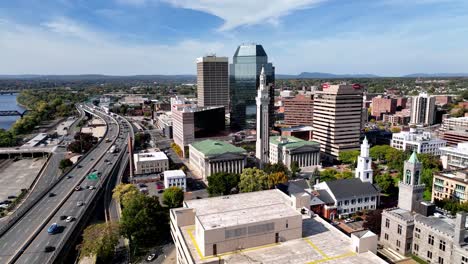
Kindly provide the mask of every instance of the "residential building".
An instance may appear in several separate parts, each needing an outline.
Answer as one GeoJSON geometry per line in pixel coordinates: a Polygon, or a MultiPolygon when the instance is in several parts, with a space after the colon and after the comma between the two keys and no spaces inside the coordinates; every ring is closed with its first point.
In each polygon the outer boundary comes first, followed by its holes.
{"type": "Polygon", "coordinates": [[[458,143],[457,147],[444,147],[440,148],[441,152],[441,159],[444,170],[448,170],[468,168],[468,142],[464,142],[466,143],[458,143]]]}
{"type": "Polygon", "coordinates": [[[218,57],[213,55],[202,57],[197,59],[197,93],[198,105],[202,107],[220,106],[224,106],[225,110],[229,109],[229,86],[228,63],[228,57],[218,57]]]}
{"type": "MultiPolygon", "coordinates": [[[[466,213],[458,213],[455,219],[436,213],[434,204],[422,201],[423,193],[425,189],[425,185],[421,183],[421,172],[423,168],[414,151],[409,160],[405,162],[403,180],[399,184],[399,194],[398,207],[385,210],[382,214],[382,219],[380,239],[380,243],[384,248],[380,252],[393,261],[397,261],[402,258],[411,254],[415,255],[429,263],[463,263],[464,260],[468,260],[468,245],[465,241],[466,235],[466,213]]],[[[447,186],[444,181],[443,185],[447,186]]],[[[439,179],[437,175],[435,179],[439,179]]]]}
{"type": "Polygon", "coordinates": [[[363,182],[368,182],[373,183],[372,159],[369,155],[370,147],[368,143],[367,137],[365,137],[362,144],[361,145],[361,149],[359,157],[358,155],[358,159],[357,166],[355,172],[355,177],[359,179],[363,182]]]}
{"type": "Polygon", "coordinates": [[[445,171],[434,173],[433,186],[431,201],[433,202],[437,200],[454,199],[459,201],[464,202],[468,201],[468,168],[455,170],[445,171]]]}
{"type": "Polygon", "coordinates": [[[426,132],[419,128],[410,128],[410,131],[405,131],[398,133],[394,133],[392,136],[391,146],[394,148],[405,151],[415,151],[420,154],[421,153],[431,154],[437,156],[441,154],[441,148],[446,146],[446,141],[438,138],[434,138],[430,132],[426,132]]]}
{"type": "Polygon", "coordinates": [[[269,88],[270,96],[270,105],[269,109],[270,115],[269,122],[269,126],[272,127],[274,123],[274,93],[275,69],[272,63],[268,63],[268,57],[262,45],[254,44],[242,44],[237,49],[233,57],[233,61],[230,65],[230,110],[231,128],[238,129],[251,128],[255,127],[255,98],[259,85],[260,73],[263,65],[266,77],[266,84],[269,88]]]}
{"type": "Polygon", "coordinates": [[[297,95],[292,98],[288,98],[283,100],[284,106],[284,124],[288,126],[301,126],[299,125],[307,126],[311,126],[313,121],[313,95],[297,95]]]}
{"type": "Polygon", "coordinates": [[[395,112],[395,114],[383,114],[383,116],[382,118],[384,123],[390,123],[393,125],[402,125],[404,126],[409,124],[411,116],[410,111],[409,109],[403,109],[400,111],[395,112]]]}
{"type": "Polygon", "coordinates": [[[443,120],[442,127],[441,125],[442,130],[451,130],[468,131],[468,117],[458,117],[456,118],[447,118],[443,120]]]}
{"type": "Polygon", "coordinates": [[[134,165],[136,174],[140,174],[153,173],[162,172],[169,169],[169,162],[168,158],[164,152],[148,152],[142,153],[133,154],[134,165]]]}
{"type": "Polygon", "coordinates": [[[294,127],[289,127],[281,128],[281,135],[284,136],[293,136],[304,140],[309,141],[313,139],[313,127],[311,126],[292,126],[294,127]]]}
{"type": "Polygon", "coordinates": [[[375,255],[377,236],[369,231],[354,234],[351,238],[342,233],[319,217],[311,218],[310,213],[306,208],[310,202],[310,196],[305,193],[289,196],[276,189],[271,190],[185,201],[182,208],[171,209],[170,213],[171,225],[171,233],[175,245],[178,264],[207,264],[224,263],[237,264],[253,262],[282,264],[291,263],[318,263],[331,259],[351,264],[373,263],[374,264],[387,263],[375,255]]]}
{"type": "Polygon", "coordinates": [[[377,119],[377,120],[381,120],[383,114],[393,114],[396,112],[397,104],[397,99],[389,97],[386,97],[379,96],[372,98],[371,113],[371,115],[377,119]]]}
{"type": "Polygon", "coordinates": [[[442,137],[450,145],[455,145],[464,142],[468,142],[468,117],[460,117],[456,118],[447,118],[442,121],[441,131],[442,137]]]}
{"type": "Polygon", "coordinates": [[[164,184],[165,188],[176,187],[181,188],[185,193],[187,184],[186,183],[186,177],[185,173],[181,170],[166,170],[168,171],[164,171],[164,184]]]}
{"type": "Polygon", "coordinates": [[[191,104],[174,104],[172,107],[172,113],[173,135],[174,143],[180,147],[184,156],[187,156],[188,145],[194,142],[198,138],[203,138],[217,135],[225,129],[225,112],[224,107],[201,107],[191,104]]]}
{"type": "Polygon", "coordinates": [[[445,106],[451,103],[452,101],[452,96],[448,95],[435,95],[435,104],[441,106],[445,106]]]}
{"type": "Polygon", "coordinates": [[[450,130],[448,131],[444,131],[440,134],[442,134],[442,139],[446,140],[448,145],[454,146],[455,145],[460,144],[458,143],[468,142],[468,131],[450,130]]]}
{"type": "Polygon", "coordinates": [[[270,101],[268,88],[266,84],[266,77],[264,67],[262,67],[260,78],[260,85],[256,99],[257,112],[256,119],[257,124],[256,128],[256,156],[260,163],[261,168],[263,164],[268,163],[269,157],[269,135],[270,131],[269,122],[269,105],[270,101]]]}
{"type": "Polygon", "coordinates": [[[360,135],[362,127],[363,105],[363,93],[361,85],[357,84],[350,85],[344,84],[336,85],[324,84],[321,91],[316,91],[314,97],[313,123],[314,133],[313,137],[315,141],[319,142],[321,147],[321,151],[328,159],[336,159],[341,151],[358,149],[360,142],[360,135]]]}
{"type": "Polygon", "coordinates": [[[402,97],[398,97],[396,98],[397,100],[397,110],[406,109],[407,107],[408,98],[402,97]]]}
{"type": "Polygon", "coordinates": [[[213,140],[204,140],[202,141],[195,142],[189,145],[190,159],[190,165],[194,166],[195,173],[202,177],[204,180],[211,175],[218,172],[236,173],[240,174],[242,171],[246,163],[246,156],[247,152],[242,148],[235,146],[223,141],[213,140]]]}
{"type": "Polygon", "coordinates": [[[316,142],[312,141],[306,141],[295,137],[289,136],[276,136],[270,137],[269,146],[270,155],[269,158],[269,162],[273,164],[281,162],[290,169],[293,162],[297,162],[297,165],[301,168],[316,166],[320,166],[320,144],[316,142]]]}
{"type": "Polygon", "coordinates": [[[430,125],[434,124],[435,120],[435,97],[431,96],[426,93],[420,93],[419,95],[412,98],[411,109],[411,123],[418,125],[430,125]]]}

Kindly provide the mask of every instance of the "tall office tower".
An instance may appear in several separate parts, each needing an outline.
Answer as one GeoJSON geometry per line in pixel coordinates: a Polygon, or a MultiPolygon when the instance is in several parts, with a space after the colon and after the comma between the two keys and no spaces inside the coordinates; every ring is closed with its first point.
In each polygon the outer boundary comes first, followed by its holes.
{"type": "Polygon", "coordinates": [[[256,99],[256,108],[257,106],[256,120],[257,128],[256,133],[257,137],[256,146],[256,156],[260,161],[261,166],[264,164],[269,162],[269,108],[270,100],[269,91],[268,87],[266,83],[266,77],[264,67],[262,67],[260,77],[260,83],[256,99]]]}
{"type": "Polygon", "coordinates": [[[322,85],[322,90],[315,92],[314,98],[313,121],[313,139],[320,143],[324,158],[331,159],[337,159],[341,151],[359,149],[361,128],[362,124],[363,88],[358,84],[349,85],[345,84],[333,85],[327,83],[322,85]]]}
{"type": "Polygon", "coordinates": [[[430,96],[426,93],[420,93],[419,95],[412,98],[411,109],[411,124],[417,124],[430,125],[434,124],[435,118],[435,96],[430,96]]]}
{"type": "Polygon", "coordinates": [[[423,193],[425,189],[425,185],[421,183],[422,163],[418,161],[417,155],[414,150],[412,154],[408,160],[404,162],[404,171],[403,180],[399,182],[399,192],[398,207],[406,210],[411,212],[415,210],[419,203],[423,201],[423,193]]]}
{"type": "Polygon", "coordinates": [[[313,95],[302,95],[298,94],[293,98],[283,99],[284,105],[284,124],[290,126],[301,126],[299,125],[311,126],[313,121],[313,95]]]}
{"type": "Polygon", "coordinates": [[[357,167],[355,173],[355,177],[361,179],[362,182],[368,182],[373,183],[372,159],[369,155],[369,149],[370,149],[367,138],[365,137],[362,144],[361,145],[361,150],[358,159],[357,167]]]}
{"type": "Polygon", "coordinates": [[[238,47],[233,57],[233,62],[230,66],[230,118],[231,128],[238,129],[250,128],[255,126],[255,99],[257,87],[259,87],[259,77],[263,65],[266,77],[266,83],[270,90],[270,105],[269,109],[270,115],[269,121],[271,127],[274,123],[274,92],[275,70],[272,64],[268,62],[268,58],[262,46],[257,44],[243,44],[238,47]]]}
{"type": "Polygon", "coordinates": [[[202,107],[219,106],[224,106],[227,110],[229,105],[228,62],[228,57],[217,57],[214,55],[197,58],[197,85],[198,105],[202,107]]]}

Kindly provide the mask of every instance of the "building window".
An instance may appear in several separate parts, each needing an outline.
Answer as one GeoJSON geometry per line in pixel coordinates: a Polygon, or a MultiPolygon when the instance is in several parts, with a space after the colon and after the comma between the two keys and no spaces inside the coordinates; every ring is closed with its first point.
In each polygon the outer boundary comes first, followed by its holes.
{"type": "Polygon", "coordinates": [[[401,243],[398,239],[396,242],[396,246],[399,247],[401,246],[401,243]]]}
{"type": "Polygon", "coordinates": [[[367,202],[365,203],[369,202],[369,198],[367,197],[365,197],[364,200],[364,202],[367,202]]]}
{"type": "Polygon", "coordinates": [[[439,249],[443,251],[445,251],[446,243],[445,241],[441,240],[440,239],[439,249]]]}
{"type": "Polygon", "coordinates": [[[362,203],[362,198],[358,198],[358,203],[362,203]]]}
{"type": "Polygon", "coordinates": [[[356,203],[356,199],[352,199],[351,202],[351,204],[355,204],[356,203]]]}
{"type": "Polygon", "coordinates": [[[414,244],[414,251],[418,252],[417,251],[419,250],[419,245],[418,244],[414,244]]]}
{"type": "Polygon", "coordinates": [[[348,205],[349,203],[348,199],[347,201],[346,199],[344,202],[344,205],[348,205]]]}
{"type": "Polygon", "coordinates": [[[427,252],[427,257],[428,259],[432,259],[432,252],[430,251],[427,252]]]}
{"type": "Polygon", "coordinates": [[[398,234],[402,234],[402,226],[400,225],[398,225],[398,229],[397,230],[398,234]]]}
{"type": "Polygon", "coordinates": [[[385,240],[388,240],[389,236],[386,232],[384,235],[385,240]]]}
{"type": "Polygon", "coordinates": [[[372,196],[371,199],[371,201],[375,201],[375,196],[372,196]]]}
{"type": "Polygon", "coordinates": [[[462,264],[468,264],[468,257],[462,256],[462,264]]]}
{"type": "Polygon", "coordinates": [[[390,227],[390,220],[388,219],[386,219],[385,223],[385,227],[388,228],[390,227]]]}
{"type": "Polygon", "coordinates": [[[444,259],[443,258],[439,256],[438,259],[438,263],[440,264],[444,264],[444,259]]]}
{"type": "Polygon", "coordinates": [[[340,206],[342,206],[342,201],[338,201],[337,205],[340,206]]]}
{"type": "Polygon", "coordinates": [[[428,237],[428,244],[433,245],[434,245],[434,236],[430,235],[428,237]]]}

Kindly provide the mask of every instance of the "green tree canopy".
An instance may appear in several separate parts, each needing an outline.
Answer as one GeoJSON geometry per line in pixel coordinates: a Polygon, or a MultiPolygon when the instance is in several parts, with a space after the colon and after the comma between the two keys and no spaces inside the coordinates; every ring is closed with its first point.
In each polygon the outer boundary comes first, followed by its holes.
{"type": "Polygon", "coordinates": [[[320,182],[332,181],[337,179],[336,175],[338,172],[333,168],[327,168],[320,172],[320,182]]]}
{"type": "Polygon", "coordinates": [[[264,169],[264,171],[268,174],[279,172],[282,172],[287,175],[289,172],[288,168],[281,162],[280,162],[272,164],[270,163],[265,164],[264,169]]]}
{"type": "Polygon", "coordinates": [[[95,256],[104,263],[110,263],[119,239],[119,223],[100,223],[98,224],[93,224],[89,226],[84,230],[82,243],[78,247],[80,250],[80,258],[88,256],[95,256]]]}
{"type": "Polygon", "coordinates": [[[139,193],[138,189],[132,184],[128,184],[120,183],[113,189],[113,193],[112,195],[113,199],[117,200],[125,206],[126,202],[127,202],[132,198],[139,193]]]}
{"type": "Polygon", "coordinates": [[[390,195],[395,195],[398,190],[399,189],[395,186],[395,182],[391,175],[387,173],[384,174],[375,176],[375,181],[376,183],[382,191],[382,192],[386,193],[390,195]]]}
{"type": "Polygon", "coordinates": [[[208,184],[207,191],[210,197],[231,194],[232,190],[237,188],[240,181],[240,175],[238,174],[222,172],[217,173],[213,174],[207,178],[208,184]]]}
{"type": "Polygon", "coordinates": [[[293,161],[292,163],[291,161],[291,167],[290,165],[291,171],[291,176],[294,180],[296,178],[301,171],[301,167],[300,169],[299,164],[297,161],[293,161]]]}
{"type": "Polygon", "coordinates": [[[164,204],[170,208],[174,208],[181,207],[184,199],[184,193],[182,189],[174,186],[166,189],[165,190],[163,194],[163,204],[164,204]]]}
{"type": "Polygon", "coordinates": [[[281,171],[279,172],[275,172],[268,175],[268,185],[270,189],[275,187],[275,186],[279,184],[288,182],[288,175],[281,171]]]}
{"type": "Polygon", "coordinates": [[[268,188],[268,174],[267,174],[262,170],[255,168],[248,168],[243,170],[241,175],[240,178],[239,188],[240,192],[251,192],[263,190],[267,190],[268,188]]]}
{"type": "Polygon", "coordinates": [[[359,156],[360,152],[359,150],[349,150],[347,151],[341,151],[339,154],[339,159],[342,163],[347,164],[349,164],[355,166],[357,161],[357,157],[359,156]]]}
{"type": "Polygon", "coordinates": [[[65,170],[73,165],[73,162],[69,159],[62,159],[59,164],[59,168],[63,171],[65,171],[65,170]]]}

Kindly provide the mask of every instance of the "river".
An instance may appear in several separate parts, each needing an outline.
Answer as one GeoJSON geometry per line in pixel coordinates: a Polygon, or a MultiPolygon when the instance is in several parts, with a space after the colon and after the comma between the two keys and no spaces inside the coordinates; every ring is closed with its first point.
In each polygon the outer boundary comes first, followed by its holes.
{"type": "MultiPolygon", "coordinates": [[[[25,109],[19,105],[17,104],[16,100],[17,94],[0,94],[0,111],[11,110],[16,110],[22,113],[25,109]]],[[[14,124],[16,120],[20,118],[20,116],[0,116],[0,128],[7,129],[8,129],[14,124]]]]}

